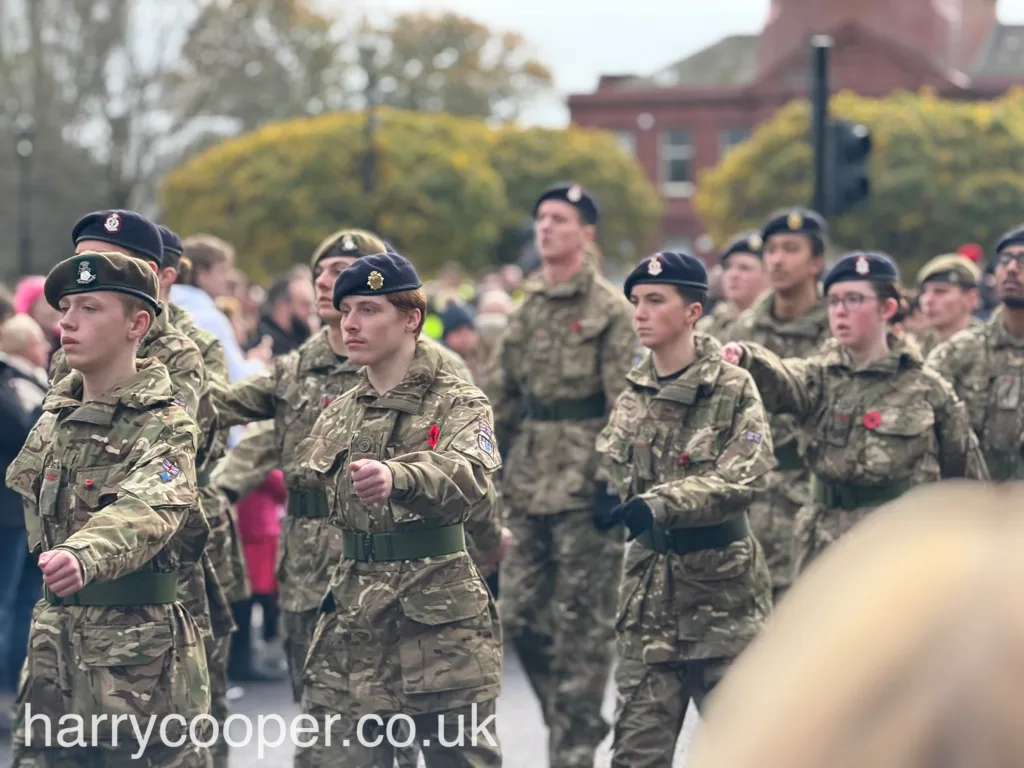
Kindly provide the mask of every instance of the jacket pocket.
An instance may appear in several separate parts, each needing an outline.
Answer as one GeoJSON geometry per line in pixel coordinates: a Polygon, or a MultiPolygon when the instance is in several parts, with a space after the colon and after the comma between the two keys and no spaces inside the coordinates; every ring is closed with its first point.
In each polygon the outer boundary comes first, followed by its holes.
{"type": "Polygon", "coordinates": [[[600,337],[608,323],[607,316],[580,321],[578,332],[572,332],[561,351],[561,362],[562,372],[565,378],[591,380],[598,373],[600,356],[600,337]]]}
{"type": "Polygon", "coordinates": [[[399,652],[402,675],[403,692],[411,694],[459,690],[497,683],[500,677],[500,652],[489,609],[490,599],[485,583],[477,577],[401,595],[400,604],[404,618],[401,623],[399,652]]]}

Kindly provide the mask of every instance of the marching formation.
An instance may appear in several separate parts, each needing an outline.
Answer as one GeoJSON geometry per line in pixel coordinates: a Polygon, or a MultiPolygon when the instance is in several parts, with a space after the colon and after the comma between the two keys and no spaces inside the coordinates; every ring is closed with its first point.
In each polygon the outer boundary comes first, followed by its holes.
{"type": "Polygon", "coordinates": [[[328,236],[310,257],[320,331],[267,367],[231,384],[225,349],[170,298],[184,252],[178,235],[129,210],[91,212],[70,233],[74,251],[46,276],[45,301],[60,313],[61,352],[54,356],[43,414],[7,473],[6,484],[23,498],[30,550],[37,554],[46,589],[34,612],[16,704],[15,766],[140,765],[182,768],[228,765],[222,726],[211,747],[196,743],[196,719],[224,725],[233,604],[248,590],[233,506],[278,468],[289,493],[276,566],[292,695],[312,728],[295,755],[295,766],[407,766],[490,768],[502,765],[501,745],[476,727],[494,719],[506,647],[515,649],[542,709],[551,768],[591,768],[599,744],[611,729],[613,767],[670,767],[688,704],[701,707],[811,563],[866,517],[916,486],[953,478],[995,482],[1023,479],[1021,391],[1024,378],[1024,226],[1002,237],[992,257],[999,308],[984,322],[970,316],[982,272],[964,256],[940,255],[917,275],[921,304],[936,321],[919,337],[903,326],[909,313],[896,262],[884,253],[854,252],[827,266],[828,224],[815,212],[794,207],[771,215],[760,231],[739,234],[723,252],[725,300],[709,310],[709,274],[701,260],[685,252],[659,252],[635,265],[621,289],[607,281],[589,257],[601,214],[593,196],[568,182],[541,193],[534,209],[538,266],[475,383],[465,359],[422,333],[429,309],[416,266],[375,233],[347,228],[328,236]],[[53,744],[44,726],[70,713],[102,722],[88,747],[53,744]],[[154,717],[173,723],[137,760],[138,740],[117,719],[154,717]],[[613,724],[599,707],[612,670],[618,701],[613,724]],[[416,739],[400,748],[388,720],[398,714],[416,739]],[[252,425],[236,443],[228,435],[238,425],[252,425]],[[499,598],[486,580],[499,572],[499,598]]]}

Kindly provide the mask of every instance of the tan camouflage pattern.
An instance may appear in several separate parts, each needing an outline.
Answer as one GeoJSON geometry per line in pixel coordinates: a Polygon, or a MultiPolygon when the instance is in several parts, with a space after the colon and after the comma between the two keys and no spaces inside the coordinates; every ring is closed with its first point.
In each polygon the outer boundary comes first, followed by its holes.
{"type": "MultiPolygon", "coordinates": [[[[806,458],[809,470],[826,482],[878,487],[906,480],[911,487],[948,478],[990,479],[987,468],[965,406],[949,383],[925,365],[915,342],[888,337],[890,353],[884,358],[857,370],[847,352],[833,339],[827,343],[820,354],[804,359],[781,359],[760,345],[745,342],[742,364],[751,372],[768,411],[794,415],[807,437],[806,458]],[[874,430],[865,425],[866,415],[876,411],[879,421],[874,430]]],[[[826,510],[821,504],[811,503],[801,509],[794,533],[794,574],[800,573],[823,551],[876,508],[877,504],[853,510],[826,510]]]]}
{"type": "Polygon", "coordinates": [[[999,482],[1024,479],[1024,400],[1021,395],[1024,384],[1024,341],[1009,334],[1004,325],[1001,311],[997,310],[987,323],[975,325],[953,336],[950,340],[937,346],[927,358],[926,364],[938,372],[950,383],[964,402],[992,479],[999,482]]]}
{"type": "MultiPolygon", "coordinates": [[[[303,669],[318,617],[318,608],[302,612],[280,611],[280,626],[289,673],[293,696],[293,700],[297,703],[301,702],[303,673],[303,669]]],[[[340,546],[337,560],[340,560],[340,546]]]]}
{"type": "MultiPolygon", "coordinates": [[[[935,348],[945,342],[939,339],[937,332],[933,329],[928,329],[918,334],[914,334],[914,338],[921,350],[922,355],[926,360],[935,348]]],[[[963,330],[981,330],[986,324],[977,317],[971,316],[968,322],[968,326],[963,330]]],[[[954,334],[945,341],[951,341],[951,339],[958,334],[954,334]]]]}
{"type": "MultiPolygon", "coordinates": [[[[776,465],[766,478],[767,488],[756,495],[748,511],[753,531],[764,551],[777,595],[782,593],[792,582],[792,550],[794,522],[800,508],[810,503],[809,472],[806,468],[783,470],[776,465]]],[[[781,358],[802,358],[816,354],[831,336],[826,306],[823,299],[807,314],[800,318],[789,320],[777,320],[773,311],[775,291],[768,291],[750,309],[740,314],[731,328],[720,339],[723,343],[748,341],[760,344],[781,358]]],[[[773,443],[776,451],[795,445],[802,456],[805,447],[793,416],[769,412],[773,443]]]]}
{"type": "Polygon", "coordinates": [[[707,697],[728,670],[729,660],[704,660],[648,665],[637,659],[622,659],[616,669],[615,680],[617,691],[616,715],[612,748],[611,768],[662,768],[673,765],[677,743],[690,700],[701,710],[707,697]]]}
{"type": "Polygon", "coordinates": [[[134,758],[123,750],[109,747],[98,746],[40,749],[33,747],[20,747],[15,757],[12,768],[212,768],[209,750],[187,742],[180,748],[166,747],[151,740],[146,750],[140,757],[134,758]]]}
{"type": "MultiPolygon", "coordinates": [[[[305,667],[302,703],[304,713],[319,707],[333,709],[355,699],[365,711],[403,712],[410,715],[438,712],[494,699],[500,689],[502,633],[494,601],[474,561],[464,552],[418,560],[366,563],[342,558],[332,574],[329,594],[321,610],[305,667]]],[[[423,525],[434,527],[463,523],[481,548],[492,552],[500,542],[501,528],[493,507],[480,507],[502,462],[493,435],[491,408],[480,389],[442,372],[442,357],[436,349],[420,343],[404,380],[385,395],[378,396],[362,371],[358,384],[326,409],[297,453],[309,480],[326,488],[333,524],[350,531],[387,532],[423,525]],[[348,465],[357,458],[384,461],[393,473],[394,487],[389,502],[362,505],[352,489],[348,465]],[[438,425],[436,445],[430,446],[431,430],[438,425]],[[487,512],[473,519],[472,512],[487,512]]]]}
{"type": "MultiPolygon", "coordinates": [[[[602,471],[624,500],[640,495],[652,508],[656,525],[666,529],[714,525],[742,514],[757,491],[764,489],[764,479],[774,461],[766,412],[750,374],[721,360],[719,343],[709,336],[695,333],[696,359],[679,378],[661,384],[650,356],[627,376],[630,385],[618,399],[608,425],[596,441],[602,457],[602,471]]],[[[762,549],[753,535],[722,548],[685,554],[660,554],[635,542],[628,547],[619,598],[616,624],[619,655],[650,664],[736,656],[761,628],[771,609],[771,584],[762,549]]]]}
{"type": "Polygon", "coordinates": [[[696,325],[695,330],[721,340],[725,338],[736,322],[738,315],[733,305],[725,300],[721,300],[716,303],[711,312],[701,317],[696,325]]]}
{"type": "MultiPolygon", "coordinates": [[[[311,705],[308,712],[319,722],[326,722],[330,716],[330,745],[326,745],[327,736],[321,728],[317,740],[311,747],[301,747],[295,752],[294,768],[391,768],[396,764],[405,768],[403,753],[413,751],[398,749],[388,742],[386,729],[390,718],[397,714],[407,714],[393,711],[375,713],[350,694],[344,694],[336,706],[311,705]],[[371,743],[380,738],[380,745],[372,747],[360,744],[357,729],[361,716],[377,713],[384,725],[379,727],[372,721],[364,722],[363,743],[371,743]]],[[[429,745],[422,748],[428,768],[501,768],[502,755],[495,725],[496,705],[492,699],[473,706],[455,708],[442,712],[413,716],[415,742],[429,741],[429,745]],[[474,725],[486,725],[493,744],[480,732],[473,737],[474,725]],[[446,743],[461,742],[462,746],[445,747],[440,744],[442,732],[446,743]]],[[[409,730],[407,722],[403,719],[392,721],[392,732],[396,741],[404,744],[409,730]]]]}
{"type": "MultiPolygon", "coordinates": [[[[7,485],[24,497],[30,551],[37,553],[57,548],[72,551],[81,563],[85,584],[107,581],[141,569],[172,571],[200,558],[210,529],[198,509],[194,460],[199,436],[194,421],[178,403],[166,367],[152,359],[139,362],[139,371],[96,400],[81,403],[81,375],[75,371],[55,384],[44,401],[44,413],[6,474],[7,485]]],[[[65,713],[74,712],[89,722],[93,714],[125,714],[143,718],[180,714],[187,720],[210,711],[210,686],[200,628],[181,603],[131,607],[55,606],[43,600],[35,607],[15,737],[16,746],[25,742],[24,705],[56,722],[65,713]]],[[[119,736],[121,750],[136,751],[131,733],[119,736]]],[[[34,725],[33,739],[37,745],[46,737],[43,724],[34,725]]],[[[99,733],[99,743],[110,743],[109,718],[99,733]]]]}

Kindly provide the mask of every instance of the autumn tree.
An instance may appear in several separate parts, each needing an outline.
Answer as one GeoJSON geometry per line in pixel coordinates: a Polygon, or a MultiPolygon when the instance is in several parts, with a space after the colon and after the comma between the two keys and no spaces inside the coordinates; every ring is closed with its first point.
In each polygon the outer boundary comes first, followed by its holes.
{"type": "MultiPolygon", "coordinates": [[[[990,244],[1004,230],[1019,223],[1024,204],[1024,96],[1016,91],[996,101],[975,103],[947,101],[925,92],[918,94],[899,93],[883,99],[866,99],[847,92],[833,97],[830,108],[833,115],[865,124],[872,132],[874,145],[870,167],[871,194],[867,201],[849,213],[829,221],[833,241],[847,249],[880,249],[899,259],[904,278],[910,280],[923,261],[970,241],[990,244]]],[[[779,206],[809,203],[812,191],[812,153],[809,135],[810,115],[806,101],[796,101],[781,110],[747,141],[731,150],[718,165],[701,176],[695,203],[715,242],[723,243],[732,233],[760,225],[764,217],[779,206]]]]}

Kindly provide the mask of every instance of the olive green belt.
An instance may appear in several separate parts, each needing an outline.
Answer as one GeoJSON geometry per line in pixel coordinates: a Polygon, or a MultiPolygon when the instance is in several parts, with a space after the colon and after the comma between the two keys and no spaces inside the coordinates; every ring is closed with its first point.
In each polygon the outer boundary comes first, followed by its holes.
{"type": "Polygon", "coordinates": [[[877,486],[868,486],[827,482],[815,475],[811,475],[811,490],[814,501],[828,509],[841,509],[850,511],[865,507],[878,506],[898,498],[910,488],[910,481],[904,480],[877,486]]]}
{"type": "Polygon", "coordinates": [[[327,498],[325,492],[320,489],[295,489],[289,490],[288,501],[288,515],[299,518],[328,518],[330,512],[327,498]]]}
{"type": "Polygon", "coordinates": [[[702,550],[723,548],[734,542],[744,539],[751,533],[747,513],[739,516],[714,525],[698,527],[675,528],[669,529],[653,528],[641,534],[636,540],[644,546],[662,554],[673,552],[680,555],[702,550]]]}
{"type": "Polygon", "coordinates": [[[575,399],[565,399],[546,402],[540,402],[527,398],[525,404],[525,414],[527,418],[537,421],[578,421],[605,417],[606,411],[606,400],[603,392],[599,392],[585,398],[575,399]]]}
{"type": "Polygon", "coordinates": [[[439,528],[422,528],[382,533],[371,533],[348,531],[342,531],[343,557],[363,562],[379,562],[420,559],[447,555],[465,550],[465,536],[462,523],[439,528]]]}
{"type": "Polygon", "coordinates": [[[88,584],[76,592],[66,597],[57,597],[49,588],[44,586],[44,597],[51,605],[66,606],[125,606],[167,604],[176,602],[179,577],[178,571],[167,572],[135,571],[113,580],[88,584]]]}
{"type": "Polygon", "coordinates": [[[786,444],[776,447],[774,453],[777,463],[777,471],[789,471],[803,468],[804,464],[803,458],[800,456],[797,441],[794,440],[786,444]]]}

